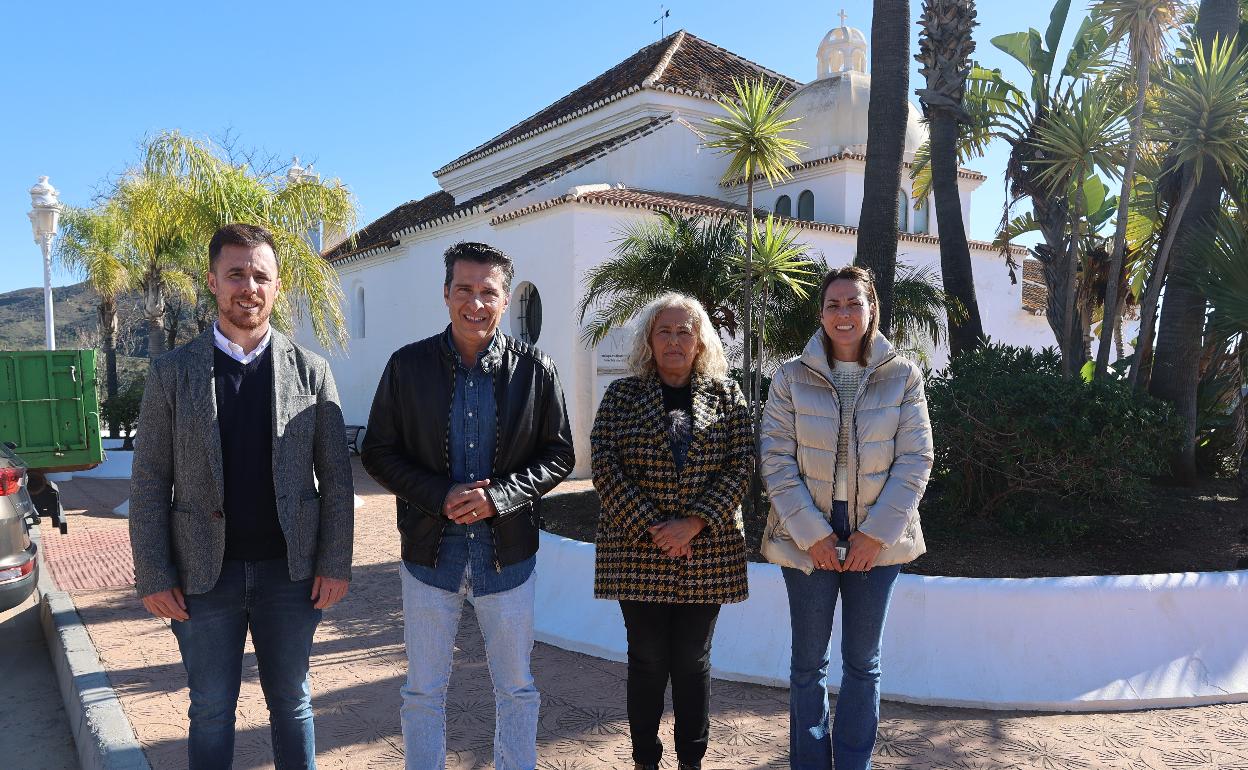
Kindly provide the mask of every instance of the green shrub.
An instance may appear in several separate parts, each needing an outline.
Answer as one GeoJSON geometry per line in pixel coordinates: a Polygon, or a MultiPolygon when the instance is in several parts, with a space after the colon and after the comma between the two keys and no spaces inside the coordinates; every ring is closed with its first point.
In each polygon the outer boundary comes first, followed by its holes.
{"type": "Polygon", "coordinates": [[[1168,456],[1180,437],[1180,424],[1169,404],[1131,391],[1123,382],[1086,382],[1062,377],[1060,356],[1051,349],[1040,351],[995,344],[964,353],[929,380],[928,390],[935,445],[934,490],[939,498],[933,501],[953,513],[994,517],[1009,530],[1053,544],[1070,542],[1115,511],[1141,502],[1150,477],[1164,471],[1168,456]]]}
{"type": "Polygon", "coordinates": [[[133,449],[133,433],[138,420],[144,388],[144,383],[143,379],[136,378],[118,392],[117,396],[106,400],[101,406],[101,416],[107,426],[113,429],[125,430],[126,435],[123,448],[127,450],[133,449]]]}

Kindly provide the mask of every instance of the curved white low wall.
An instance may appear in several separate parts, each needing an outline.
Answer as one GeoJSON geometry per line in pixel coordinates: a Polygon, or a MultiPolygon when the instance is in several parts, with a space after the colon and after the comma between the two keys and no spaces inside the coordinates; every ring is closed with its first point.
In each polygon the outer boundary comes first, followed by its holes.
{"type": "MultiPolygon", "coordinates": [[[[1073,711],[1127,709],[1248,700],[1248,571],[1159,575],[1017,579],[976,579],[902,575],[896,586],[885,631],[882,691],[885,698],[920,703],[1002,709],[1073,711]]],[[[625,660],[625,634],[617,603],[592,598],[594,546],[543,532],[538,571],[536,622],[538,639],[560,647],[614,660],[625,660]]],[[[712,659],[715,677],[787,687],[790,637],[786,592],[778,566],[749,564],[750,600],[725,607],[716,628],[712,659]]],[[[839,615],[833,631],[830,684],[839,684],[839,615]]]]}

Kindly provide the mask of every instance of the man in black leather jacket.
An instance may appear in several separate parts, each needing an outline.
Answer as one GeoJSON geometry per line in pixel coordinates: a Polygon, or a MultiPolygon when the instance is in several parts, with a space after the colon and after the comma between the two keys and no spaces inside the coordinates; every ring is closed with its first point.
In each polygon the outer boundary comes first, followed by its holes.
{"type": "Polygon", "coordinates": [[[536,731],[540,699],[528,665],[533,642],[534,571],[539,537],[541,497],[567,476],[575,463],[571,431],[556,370],[551,360],[536,348],[502,334],[497,328],[508,305],[513,266],[509,257],[485,243],[459,243],[447,250],[444,298],[451,318],[447,331],[399,349],[388,362],[375,395],[361,454],[365,469],[396,497],[403,564],[401,571],[409,672],[404,686],[401,713],[407,770],[432,770],[445,766],[445,696],[463,599],[471,599],[486,643],[487,657],[496,696],[495,767],[499,770],[533,770],[536,764],[536,731]]]}

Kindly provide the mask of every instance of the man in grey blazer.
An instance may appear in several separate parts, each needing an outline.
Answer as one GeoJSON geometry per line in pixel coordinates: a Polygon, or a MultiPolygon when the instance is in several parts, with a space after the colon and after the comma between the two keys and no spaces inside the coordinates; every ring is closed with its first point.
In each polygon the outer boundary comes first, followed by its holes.
{"type": "Polygon", "coordinates": [[[269,318],[281,287],[273,236],[261,227],[236,223],[219,229],[210,242],[208,284],[219,310],[212,330],[152,362],[141,406],[130,495],[130,528],[137,592],[152,615],[171,620],[187,673],[191,699],[188,750],[191,770],[231,767],[244,640],[250,630],[270,719],[275,765],[282,768],[315,768],[314,734],[308,674],[312,638],[323,611],[346,595],[350,575],[353,534],[353,485],[337,391],[327,362],[270,327],[269,318]]]}

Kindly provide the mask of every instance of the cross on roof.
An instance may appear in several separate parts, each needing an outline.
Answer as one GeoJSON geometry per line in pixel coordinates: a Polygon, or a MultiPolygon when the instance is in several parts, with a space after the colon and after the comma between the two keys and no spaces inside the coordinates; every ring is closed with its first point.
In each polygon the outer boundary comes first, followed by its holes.
{"type": "Polygon", "coordinates": [[[846,27],[847,14],[843,8],[838,15],[841,22],[841,27],[846,27]]]}

